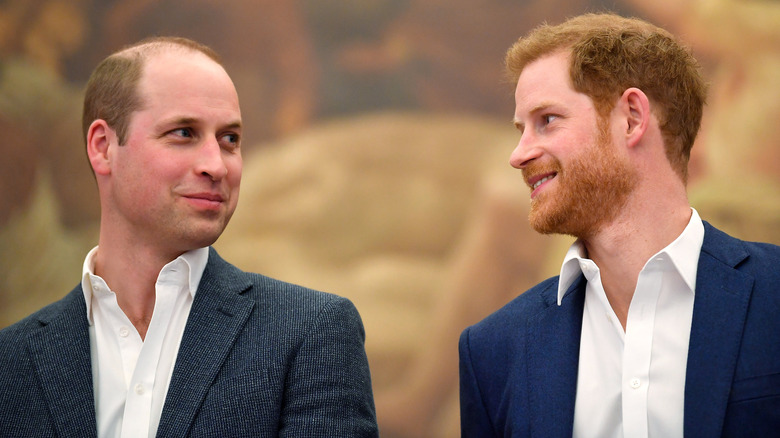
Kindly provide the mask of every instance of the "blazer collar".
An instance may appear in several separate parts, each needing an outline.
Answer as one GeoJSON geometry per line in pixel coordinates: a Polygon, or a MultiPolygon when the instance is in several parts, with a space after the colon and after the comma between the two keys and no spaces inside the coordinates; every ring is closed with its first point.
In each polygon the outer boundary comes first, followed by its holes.
{"type": "Polygon", "coordinates": [[[33,332],[28,339],[28,348],[33,368],[40,382],[45,401],[51,413],[58,436],[97,437],[97,432],[90,350],[89,326],[85,311],[86,307],[81,287],[78,286],[62,300],[42,312],[39,317],[41,328],[33,332]]]}
{"type": "Polygon", "coordinates": [[[699,260],[687,365],[685,390],[684,431],[685,436],[720,436],[738,356],[742,334],[754,281],[753,277],[734,268],[749,256],[741,241],[725,234],[705,222],[705,236],[699,260]]]}
{"type": "Polygon", "coordinates": [[[586,283],[584,276],[580,275],[571,285],[562,299],[561,306],[557,305],[557,281],[542,292],[542,298],[546,307],[536,317],[529,320],[528,375],[531,436],[558,437],[570,437],[572,433],[577,382],[580,340],[586,283]]]}
{"type": "MultiPolygon", "coordinates": [[[[685,391],[684,436],[720,436],[735,368],[754,279],[734,268],[749,256],[741,242],[705,223],[705,234],[698,264],[695,298],[687,364],[685,391]]],[[[586,280],[581,274],[567,290],[560,307],[556,305],[557,283],[542,292],[545,308],[537,317],[529,320],[528,366],[529,384],[529,400],[532,436],[570,436],[572,432],[578,369],[579,351],[586,280]]]]}
{"type": "Polygon", "coordinates": [[[158,428],[157,435],[167,437],[186,436],[198,410],[229,352],[249,317],[254,306],[254,301],[240,294],[251,288],[252,284],[247,275],[221,258],[214,249],[210,248],[208,261],[195,296],[180,346],[158,428]]]}

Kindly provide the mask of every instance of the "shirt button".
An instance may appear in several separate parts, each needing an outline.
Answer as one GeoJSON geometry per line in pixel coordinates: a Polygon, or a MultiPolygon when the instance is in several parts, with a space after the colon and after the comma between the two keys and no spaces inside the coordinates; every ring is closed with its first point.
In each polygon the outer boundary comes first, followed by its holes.
{"type": "Polygon", "coordinates": [[[145,391],[145,390],[142,384],[141,385],[140,383],[135,385],[134,390],[137,395],[143,395],[145,391]]]}
{"type": "Polygon", "coordinates": [[[636,389],[640,387],[641,386],[641,382],[640,379],[636,378],[632,378],[629,383],[631,387],[631,388],[636,389]]]}
{"type": "Polygon", "coordinates": [[[124,338],[125,337],[129,336],[130,332],[128,328],[124,326],[119,329],[119,335],[124,338]]]}

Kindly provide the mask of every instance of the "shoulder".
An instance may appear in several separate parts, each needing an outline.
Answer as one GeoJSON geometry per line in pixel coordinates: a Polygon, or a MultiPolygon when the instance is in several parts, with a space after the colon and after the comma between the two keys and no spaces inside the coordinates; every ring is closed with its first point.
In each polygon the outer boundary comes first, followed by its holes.
{"type": "Polygon", "coordinates": [[[80,330],[78,315],[73,313],[81,310],[80,315],[86,315],[86,310],[81,289],[77,288],[60,300],[45,307],[0,331],[0,367],[3,371],[0,375],[0,401],[8,402],[7,397],[13,397],[13,404],[18,407],[21,402],[20,397],[29,397],[35,393],[38,382],[34,373],[29,350],[31,343],[36,343],[39,349],[56,348],[54,344],[47,342],[54,337],[61,338],[69,336],[68,330],[80,330]],[[40,336],[46,332],[48,324],[56,324],[56,331],[50,331],[54,336],[40,336]],[[10,387],[15,387],[11,393],[5,390],[10,387]]]}
{"type": "Polygon", "coordinates": [[[558,282],[559,278],[554,276],[534,286],[479,322],[464,330],[461,341],[468,340],[479,344],[492,345],[504,338],[511,332],[513,337],[525,332],[526,323],[551,305],[556,305],[558,282]]]}
{"type": "MultiPolygon", "coordinates": [[[[767,333],[777,333],[780,325],[772,309],[780,308],[780,295],[776,286],[780,283],[780,246],[766,243],[744,241],[728,235],[705,223],[705,234],[698,266],[696,298],[700,299],[699,290],[712,292],[711,296],[725,299],[737,291],[744,291],[744,302],[747,307],[748,323],[745,334],[754,333],[765,342],[767,333]]],[[[764,354],[768,351],[765,343],[762,347],[764,354]]]]}
{"type": "Polygon", "coordinates": [[[376,417],[371,386],[370,370],[365,350],[365,332],[360,315],[350,300],[332,293],[319,291],[256,273],[236,272],[249,286],[240,294],[241,298],[254,300],[254,307],[223,368],[223,373],[229,368],[248,369],[247,358],[258,358],[268,378],[261,382],[261,390],[267,393],[271,387],[283,400],[279,421],[291,436],[377,436],[376,417]]]}
{"type": "Polygon", "coordinates": [[[60,300],[50,304],[31,314],[19,321],[7,327],[0,330],[0,348],[11,347],[6,343],[18,341],[46,325],[52,321],[69,315],[68,314],[72,309],[81,306],[82,311],[86,313],[86,309],[80,286],[78,286],[60,300]]]}
{"type": "Polygon", "coordinates": [[[749,256],[743,263],[737,266],[738,269],[748,272],[756,278],[773,285],[780,284],[780,246],[767,243],[742,241],[745,249],[749,256]]]}
{"type": "Polygon", "coordinates": [[[365,350],[365,333],[360,316],[351,301],[346,298],[276,279],[260,274],[243,271],[229,264],[213,253],[203,279],[209,284],[197,292],[213,293],[225,302],[240,301],[242,306],[252,305],[248,318],[241,330],[220,373],[225,376],[246,375],[246,370],[257,366],[267,377],[264,381],[251,379],[250,385],[260,385],[263,391],[278,394],[290,408],[280,410],[281,421],[292,436],[376,436],[376,419],[372,396],[370,372],[365,350]]]}
{"type": "Polygon", "coordinates": [[[745,241],[731,236],[705,222],[705,235],[701,253],[704,260],[700,260],[700,267],[703,261],[713,261],[727,268],[732,268],[763,281],[769,281],[776,284],[780,281],[780,246],[768,243],[745,241]]]}
{"type": "Polygon", "coordinates": [[[258,273],[246,272],[225,261],[212,249],[207,267],[202,279],[202,289],[214,288],[236,290],[241,297],[255,302],[257,312],[268,317],[263,319],[283,324],[299,324],[304,320],[312,322],[319,319],[330,320],[334,319],[360,324],[360,318],[357,310],[350,300],[335,294],[316,290],[289,282],[269,277],[258,273]]]}
{"type": "Polygon", "coordinates": [[[358,318],[358,313],[352,302],[348,299],[333,293],[320,291],[306,287],[254,273],[247,273],[254,286],[247,294],[253,297],[261,307],[268,309],[283,309],[288,318],[297,315],[316,318],[325,318],[332,317],[336,314],[343,318],[358,318]]]}
{"type": "MultiPolygon", "coordinates": [[[[533,327],[537,327],[544,315],[549,313],[551,306],[557,306],[558,277],[552,277],[531,288],[476,324],[464,330],[459,340],[459,367],[462,413],[468,421],[470,427],[481,421],[485,430],[492,430],[507,421],[505,405],[506,387],[514,388],[510,403],[514,405],[510,410],[516,414],[526,410],[525,404],[528,387],[529,346],[534,343],[533,327]]],[[[511,423],[522,423],[526,417],[516,416],[511,423]]],[[[570,298],[563,301],[569,306],[570,298]]]]}

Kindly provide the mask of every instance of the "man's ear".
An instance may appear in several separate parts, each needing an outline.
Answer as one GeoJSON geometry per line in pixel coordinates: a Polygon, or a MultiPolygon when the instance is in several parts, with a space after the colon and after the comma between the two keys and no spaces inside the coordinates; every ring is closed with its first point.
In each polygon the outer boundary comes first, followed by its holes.
{"type": "Polygon", "coordinates": [[[112,143],[117,143],[118,141],[115,131],[109,127],[106,121],[101,119],[96,119],[89,127],[87,131],[87,154],[92,167],[96,175],[105,175],[110,174],[110,164],[109,147],[112,143]]]}
{"type": "Polygon", "coordinates": [[[629,147],[634,147],[642,138],[650,125],[651,115],[649,100],[645,93],[639,89],[633,87],[625,90],[619,100],[618,105],[622,113],[621,114],[625,119],[625,139],[629,147]]]}

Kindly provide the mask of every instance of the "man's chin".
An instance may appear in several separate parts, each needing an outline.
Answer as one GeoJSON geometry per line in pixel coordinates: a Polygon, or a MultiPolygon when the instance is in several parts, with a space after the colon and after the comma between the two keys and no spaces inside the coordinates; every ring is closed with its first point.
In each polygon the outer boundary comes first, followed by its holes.
{"type": "Polygon", "coordinates": [[[532,208],[531,212],[529,214],[529,223],[536,232],[547,235],[559,233],[558,229],[559,221],[553,219],[549,213],[532,208]]]}
{"type": "Polygon", "coordinates": [[[193,227],[181,237],[188,243],[186,244],[194,249],[209,246],[216,242],[224,230],[224,226],[220,224],[210,224],[207,226],[193,227]]]}
{"type": "Polygon", "coordinates": [[[577,223],[573,218],[572,213],[559,209],[555,210],[548,208],[541,208],[537,205],[533,206],[529,214],[529,223],[534,230],[540,234],[549,235],[553,234],[570,235],[576,237],[580,237],[583,232],[581,223],[577,223]]]}

